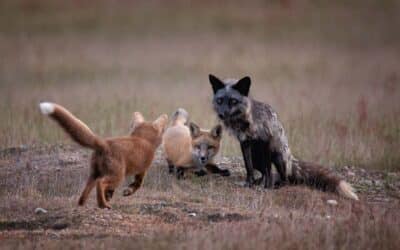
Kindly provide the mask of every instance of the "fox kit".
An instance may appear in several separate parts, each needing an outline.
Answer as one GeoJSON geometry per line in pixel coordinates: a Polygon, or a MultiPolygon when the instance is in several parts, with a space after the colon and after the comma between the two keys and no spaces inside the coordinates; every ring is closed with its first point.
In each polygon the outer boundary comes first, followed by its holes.
{"type": "Polygon", "coordinates": [[[134,194],[141,186],[146,172],[150,166],[153,159],[156,148],[160,145],[163,131],[167,123],[168,117],[164,114],[153,122],[146,122],[143,117],[139,112],[135,112],[132,119],[130,136],[104,139],[96,135],[81,121],[63,107],[54,103],[42,102],[39,106],[42,113],[49,116],[57,122],[70,136],[73,140],[82,146],[90,148],[94,150],[91,159],[91,165],[89,178],[79,200],[79,205],[84,205],[92,189],[96,186],[97,192],[97,203],[100,208],[111,208],[108,202],[112,197],[115,189],[119,186],[126,176],[131,175],[135,175],[135,181],[128,186],[123,192],[124,197],[134,194]]]}
{"type": "Polygon", "coordinates": [[[293,156],[290,150],[285,132],[281,123],[278,119],[276,112],[267,104],[254,100],[248,96],[251,83],[251,79],[247,76],[239,80],[230,79],[222,81],[213,75],[209,75],[209,80],[212,86],[214,95],[213,100],[213,108],[219,118],[231,134],[239,140],[244,160],[247,173],[246,183],[248,186],[264,182],[264,188],[272,188],[273,182],[271,172],[271,162],[275,165],[280,177],[280,184],[285,184],[287,181],[294,184],[298,184],[302,183],[313,186],[325,191],[332,191],[351,199],[358,200],[358,198],[349,184],[331,173],[326,169],[316,164],[304,162],[299,160],[293,156]],[[263,176],[258,180],[254,181],[253,170],[254,168],[260,171],[263,176]]]}
{"type": "Polygon", "coordinates": [[[170,173],[173,173],[175,166],[177,169],[177,177],[179,178],[183,177],[184,169],[193,168],[196,170],[195,174],[201,176],[207,173],[204,168],[212,173],[217,173],[224,176],[230,175],[229,170],[223,170],[217,167],[213,160],[215,155],[218,153],[222,134],[222,129],[221,125],[216,125],[211,131],[201,130],[196,124],[191,123],[187,127],[188,119],[188,112],[181,108],[176,111],[172,117],[172,124],[165,132],[163,136],[163,147],[165,151],[170,173]]]}

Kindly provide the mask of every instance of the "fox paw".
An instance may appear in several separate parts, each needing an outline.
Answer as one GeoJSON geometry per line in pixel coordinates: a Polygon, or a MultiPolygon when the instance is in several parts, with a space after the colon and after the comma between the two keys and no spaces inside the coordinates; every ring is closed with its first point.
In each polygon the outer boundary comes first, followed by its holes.
{"type": "Polygon", "coordinates": [[[280,181],[276,182],[275,182],[273,187],[274,189],[278,189],[286,185],[286,182],[280,181]]]}
{"type": "Polygon", "coordinates": [[[253,181],[249,181],[247,180],[244,185],[244,187],[246,187],[250,188],[254,186],[254,179],[253,181]]]}
{"type": "Polygon", "coordinates": [[[207,175],[207,172],[203,170],[199,170],[199,171],[194,172],[196,176],[203,176],[207,175]]]}
{"type": "Polygon", "coordinates": [[[80,206],[83,206],[85,204],[85,200],[82,198],[80,198],[78,202],[79,207],[80,206]]]}
{"type": "Polygon", "coordinates": [[[110,205],[105,203],[106,204],[101,204],[100,203],[99,208],[104,209],[111,209],[111,206],[110,205]]]}
{"type": "Polygon", "coordinates": [[[220,175],[223,176],[230,176],[231,174],[229,170],[227,169],[223,170],[221,170],[220,175]]]}
{"type": "Polygon", "coordinates": [[[129,196],[133,194],[133,189],[131,188],[127,188],[123,190],[123,196],[129,196]]]}

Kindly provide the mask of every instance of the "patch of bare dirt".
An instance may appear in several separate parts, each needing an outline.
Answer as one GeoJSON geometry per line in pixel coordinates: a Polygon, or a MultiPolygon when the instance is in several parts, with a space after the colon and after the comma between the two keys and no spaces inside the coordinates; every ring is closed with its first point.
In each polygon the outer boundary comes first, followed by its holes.
{"type": "Polygon", "coordinates": [[[4,201],[0,206],[0,239],[25,239],[31,237],[38,239],[86,239],[114,237],[141,237],[150,238],[157,234],[167,235],[174,232],[185,232],[224,225],[237,228],[244,223],[277,223],[281,220],[295,221],[304,219],[324,221],[334,219],[340,221],[345,221],[359,214],[371,213],[375,208],[384,206],[390,210],[399,205],[400,173],[389,173],[367,170],[355,167],[345,167],[333,170],[354,185],[361,198],[362,205],[343,200],[335,195],[312,190],[306,187],[284,187],[278,190],[249,189],[237,185],[237,181],[243,181],[245,173],[240,157],[234,158],[221,158],[220,166],[229,169],[233,175],[227,178],[215,175],[200,177],[188,176],[184,181],[177,181],[175,177],[167,174],[168,170],[162,157],[162,153],[158,152],[152,168],[146,177],[144,187],[130,199],[117,194],[111,202],[112,210],[97,209],[93,193],[86,207],[78,207],[76,203],[88,173],[88,164],[90,152],[75,146],[63,145],[54,146],[33,146],[0,150],[0,198],[4,201]],[[42,205],[49,211],[36,215],[34,209],[42,205]],[[338,200],[338,205],[329,205],[325,201],[332,198],[338,200]]]}

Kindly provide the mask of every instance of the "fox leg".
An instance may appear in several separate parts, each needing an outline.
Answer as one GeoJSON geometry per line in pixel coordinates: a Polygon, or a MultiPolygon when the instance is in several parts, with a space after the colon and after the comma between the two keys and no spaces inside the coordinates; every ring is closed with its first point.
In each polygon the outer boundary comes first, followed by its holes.
{"type": "Polygon", "coordinates": [[[130,184],[128,188],[124,189],[123,194],[125,196],[129,196],[135,193],[141,186],[143,182],[145,173],[143,173],[135,175],[135,180],[134,182],[130,184]]]}
{"type": "Polygon", "coordinates": [[[96,192],[97,190],[97,201],[99,208],[107,208],[111,209],[111,208],[108,204],[105,197],[105,192],[106,186],[104,178],[102,178],[97,181],[96,192]]]}
{"type": "Polygon", "coordinates": [[[282,154],[274,152],[272,155],[272,161],[276,168],[278,172],[280,177],[280,181],[274,186],[278,187],[281,186],[285,184],[287,180],[286,170],[287,166],[282,156],[282,154]]]}
{"type": "Polygon", "coordinates": [[[84,190],[81,195],[78,202],[79,205],[82,206],[84,205],[87,199],[89,194],[96,184],[96,179],[92,174],[88,179],[84,190]]]}
{"type": "Polygon", "coordinates": [[[202,169],[194,171],[194,174],[199,177],[207,175],[207,173],[202,167],[202,169]]]}
{"type": "Polygon", "coordinates": [[[272,188],[273,180],[272,181],[271,168],[271,154],[269,149],[268,148],[268,143],[267,141],[259,140],[256,140],[252,141],[252,159],[253,167],[261,172],[262,176],[261,178],[257,180],[258,184],[260,184],[264,182],[264,188],[272,188]]]}
{"type": "Polygon", "coordinates": [[[171,174],[173,174],[175,169],[175,167],[172,163],[172,162],[167,159],[168,167],[168,172],[171,174]]]}
{"type": "Polygon", "coordinates": [[[222,176],[230,176],[230,171],[227,169],[220,169],[217,165],[213,163],[210,163],[205,166],[205,167],[208,171],[214,174],[220,174],[222,176]]]}
{"type": "Polygon", "coordinates": [[[114,192],[114,189],[107,189],[105,193],[105,197],[107,202],[110,201],[113,196],[114,192]]]}
{"type": "Polygon", "coordinates": [[[177,167],[176,176],[178,180],[181,179],[185,178],[184,177],[184,168],[182,167],[177,167]]]}
{"type": "Polygon", "coordinates": [[[252,160],[251,143],[250,141],[243,141],[241,142],[240,143],[241,149],[243,156],[247,174],[246,179],[246,186],[251,187],[254,183],[254,173],[252,160]]]}

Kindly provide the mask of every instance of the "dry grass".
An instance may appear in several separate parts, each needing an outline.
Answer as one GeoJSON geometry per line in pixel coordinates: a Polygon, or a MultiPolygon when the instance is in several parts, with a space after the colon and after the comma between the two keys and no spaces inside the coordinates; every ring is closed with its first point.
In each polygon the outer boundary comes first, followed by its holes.
{"type": "MultiPolygon", "coordinates": [[[[229,167],[233,174],[230,178],[224,177],[208,176],[199,178],[189,176],[184,180],[177,181],[175,177],[168,174],[166,162],[159,155],[146,177],[144,185],[133,197],[121,197],[122,188],[118,189],[111,203],[113,210],[97,209],[94,192],[85,207],[77,207],[76,203],[85,183],[88,172],[89,151],[84,151],[75,146],[25,148],[22,153],[17,151],[6,155],[7,163],[0,164],[0,196],[2,200],[0,207],[0,248],[5,249],[56,249],[60,247],[71,249],[81,248],[90,249],[243,249],[387,249],[396,249],[400,242],[398,236],[400,229],[399,210],[399,197],[388,200],[388,194],[384,189],[375,194],[372,190],[359,190],[360,202],[353,202],[330,193],[324,193],[304,187],[285,187],[278,190],[268,191],[261,188],[252,189],[240,187],[236,182],[244,179],[244,167],[231,163],[229,167]],[[47,209],[49,213],[40,215],[33,212],[38,206],[47,209]],[[327,204],[327,199],[336,199],[339,205],[333,206],[327,204]],[[373,199],[383,195],[384,199],[373,199]],[[196,217],[191,217],[190,213],[195,213],[196,217]]],[[[396,183],[399,189],[400,174],[390,184],[396,183]]],[[[351,176],[346,175],[346,179],[352,181],[351,176]]]]}
{"type": "MultiPolygon", "coordinates": [[[[1,8],[0,43],[3,53],[0,65],[0,90],[1,94],[0,113],[2,117],[0,144],[2,148],[35,142],[58,142],[66,138],[56,126],[39,116],[36,106],[40,100],[50,100],[63,104],[75,113],[99,134],[108,136],[126,133],[131,111],[140,110],[151,118],[163,112],[170,113],[178,107],[187,108],[194,120],[204,126],[211,126],[217,121],[210,107],[211,91],[206,75],[211,72],[222,77],[239,77],[249,74],[253,80],[252,92],[254,97],[269,103],[278,111],[288,133],[293,150],[299,157],[332,165],[354,164],[374,168],[397,169],[399,161],[398,149],[400,140],[399,119],[400,115],[399,54],[400,38],[397,31],[399,19],[397,2],[386,1],[380,4],[371,1],[362,3],[328,5],[303,1],[286,6],[286,4],[253,2],[243,8],[234,2],[225,4],[177,2],[170,4],[153,2],[132,4],[128,1],[123,4],[102,2],[95,6],[88,2],[4,1],[1,8]]],[[[234,140],[226,138],[223,155],[235,155],[240,153],[234,140]]]]}
{"type": "MultiPolygon", "coordinates": [[[[354,165],[376,170],[397,171],[400,163],[400,67],[400,3],[394,0],[338,1],[329,4],[324,1],[251,1],[245,5],[237,1],[95,1],[27,0],[0,1],[0,117],[0,152],[10,147],[28,145],[28,156],[0,156],[0,248],[64,248],[107,249],[111,248],[198,249],[276,249],[395,249],[399,244],[398,189],[394,189],[390,202],[374,204],[374,198],[379,198],[371,186],[356,185],[363,201],[358,204],[327,194],[300,187],[287,187],[273,192],[241,188],[234,184],[244,176],[242,166],[234,176],[227,179],[207,177],[203,179],[190,178],[180,183],[166,174],[165,163],[156,163],[146,178],[144,186],[133,199],[125,199],[117,195],[113,201],[114,211],[95,210],[94,196],[85,209],[77,209],[75,204],[87,174],[87,151],[63,149],[51,146],[32,151],[29,146],[71,142],[54,123],[38,114],[37,103],[42,100],[54,101],[64,105],[84,121],[98,134],[108,136],[126,134],[132,111],[139,110],[151,119],[162,113],[170,113],[182,106],[190,112],[192,119],[204,127],[210,127],[217,122],[211,108],[211,89],[206,79],[209,72],[221,77],[239,77],[250,75],[253,80],[251,92],[255,98],[271,104],[277,111],[286,129],[293,152],[301,158],[332,166],[354,165]],[[65,230],[52,230],[52,222],[61,219],[73,224],[65,230]],[[40,206],[49,209],[49,214],[41,217],[33,214],[33,209],[40,206]],[[330,198],[338,199],[339,205],[333,208],[325,203],[330,198]],[[199,216],[195,219],[188,216],[189,210],[195,210],[199,216]],[[226,214],[245,219],[230,221],[226,214]]],[[[225,135],[221,156],[240,156],[237,141],[225,135]]],[[[387,180],[380,180],[389,190],[392,184],[398,186],[399,180],[387,173],[387,180]]],[[[349,174],[346,179],[354,183],[349,174]]]]}

